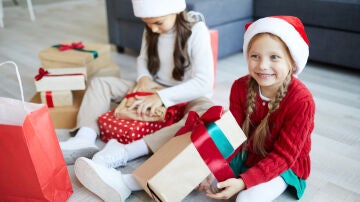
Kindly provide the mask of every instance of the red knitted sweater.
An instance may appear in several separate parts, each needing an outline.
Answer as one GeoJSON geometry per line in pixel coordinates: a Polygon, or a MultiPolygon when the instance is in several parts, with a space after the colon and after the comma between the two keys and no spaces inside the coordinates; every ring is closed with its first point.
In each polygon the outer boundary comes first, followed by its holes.
{"type": "MultiPolygon", "coordinates": [[[[315,104],[311,94],[304,84],[298,79],[293,76],[286,95],[281,102],[278,110],[271,114],[269,121],[270,132],[265,143],[265,148],[268,155],[264,158],[254,152],[250,141],[248,150],[248,157],[245,164],[250,168],[240,175],[245,184],[246,188],[248,188],[270,180],[279,175],[290,168],[296,175],[302,179],[307,179],[310,173],[310,158],[309,154],[311,147],[311,141],[310,136],[314,127],[314,122],[315,104]]],[[[241,127],[245,119],[246,107],[246,97],[247,93],[249,76],[245,76],[235,81],[232,86],[230,97],[230,110],[241,127]]],[[[251,121],[254,127],[252,129],[256,127],[268,112],[267,102],[262,100],[258,94],[256,98],[256,107],[254,112],[251,117],[251,121]]]]}

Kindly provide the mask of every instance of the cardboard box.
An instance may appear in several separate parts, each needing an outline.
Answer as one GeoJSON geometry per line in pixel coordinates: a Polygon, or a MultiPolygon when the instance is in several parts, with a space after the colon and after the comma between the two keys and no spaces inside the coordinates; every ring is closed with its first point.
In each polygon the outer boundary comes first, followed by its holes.
{"type": "MultiPolygon", "coordinates": [[[[111,48],[110,44],[88,43],[83,43],[84,47],[83,50],[91,51],[95,51],[97,53],[97,57],[95,58],[93,52],[88,52],[71,49],[69,50],[61,51],[57,48],[53,47],[46,48],[45,50],[39,52],[39,57],[41,61],[41,65],[45,68],[63,68],[70,67],[83,66],[87,68],[87,72],[89,77],[91,77],[99,70],[108,66],[111,61],[110,52],[111,48]]],[[[69,44],[74,43],[71,41],[67,41],[60,44],[69,44]]]]}
{"type": "Polygon", "coordinates": [[[66,68],[48,69],[49,74],[44,75],[39,79],[38,80],[34,79],[36,90],[37,92],[48,91],[52,91],[75,90],[84,90],[86,87],[86,78],[87,80],[86,72],[86,68],[84,67],[75,67],[71,68],[66,68]]]}
{"type": "Polygon", "coordinates": [[[94,73],[90,79],[96,77],[115,77],[120,78],[120,68],[118,64],[116,64],[112,59],[109,64],[100,69],[94,73]]]}
{"type": "Polygon", "coordinates": [[[50,108],[64,106],[69,106],[73,105],[73,95],[72,91],[68,90],[66,91],[48,91],[42,92],[40,93],[41,101],[41,102],[45,104],[50,108]]]}
{"type": "MultiPolygon", "coordinates": [[[[153,155],[138,168],[133,173],[138,182],[151,197],[158,201],[181,201],[211,173],[210,169],[204,161],[191,140],[191,132],[187,133],[173,138],[163,146],[153,155]]],[[[221,119],[215,122],[215,123],[221,130],[234,149],[234,151],[245,141],[246,137],[230,112],[226,112],[221,118],[221,119]]]]}
{"type": "MultiPolygon", "coordinates": [[[[71,106],[65,106],[61,107],[49,108],[50,115],[56,129],[71,129],[75,127],[76,127],[77,116],[85,90],[80,90],[82,91],[73,91],[73,105],[71,106]]],[[[31,102],[37,103],[41,103],[40,93],[36,93],[32,98],[30,101],[31,102]]]]}

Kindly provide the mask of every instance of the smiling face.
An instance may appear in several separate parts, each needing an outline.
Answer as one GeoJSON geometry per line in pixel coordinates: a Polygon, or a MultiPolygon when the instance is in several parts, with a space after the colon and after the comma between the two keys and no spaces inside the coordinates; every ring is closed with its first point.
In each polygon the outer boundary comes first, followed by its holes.
{"type": "Polygon", "coordinates": [[[293,66],[294,66],[288,50],[284,43],[277,37],[273,35],[265,33],[267,34],[261,34],[254,36],[250,43],[248,47],[248,53],[247,57],[248,63],[248,68],[250,76],[254,78],[257,82],[261,89],[263,95],[269,98],[273,98],[276,94],[277,91],[284,81],[286,77],[290,72],[293,66]]]}
{"type": "Polygon", "coordinates": [[[145,22],[146,26],[150,28],[151,31],[155,33],[162,34],[168,32],[175,24],[177,14],[170,14],[168,15],[159,17],[149,18],[142,18],[142,21],[145,22]]]}

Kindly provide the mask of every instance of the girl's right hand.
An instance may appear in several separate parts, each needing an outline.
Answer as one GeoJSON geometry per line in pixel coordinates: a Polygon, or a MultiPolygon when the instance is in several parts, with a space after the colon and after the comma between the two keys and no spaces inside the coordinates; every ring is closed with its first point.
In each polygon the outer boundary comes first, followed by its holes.
{"type": "Polygon", "coordinates": [[[211,174],[199,184],[197,189],[199,190],[197,191],[204,191],[206,194],[215,193],[217,192],[217,189],[215,188],[213,183],[215,182],[215,178],[213,174],[211,174]]]}
{"type": "Polygon", "coordinates": [[[237,193],[245,189],[245,185],[243,180],[240,178],[231,178],[221,182],[217,183],[217,187],[219,190],[219,192],[215,193],[207,193],[206,195],[211,198],[216,199],[228,199],[230,198],[237,193]]]}

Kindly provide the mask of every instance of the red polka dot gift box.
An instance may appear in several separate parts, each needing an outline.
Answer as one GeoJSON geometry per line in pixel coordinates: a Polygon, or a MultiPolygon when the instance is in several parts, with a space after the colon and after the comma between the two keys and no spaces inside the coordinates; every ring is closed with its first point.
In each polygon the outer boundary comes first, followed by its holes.
{"type": "Polygon", "coordinates": [[[119,119],[114,116],[114,110],[109,111],[105,113],[98,117],[98,123],[100,131],[100,137],[102,141],[107,142],[111,139],[117,139],[120,143],[127,144],[139,139],[146,135],[153,133],[158,130],[162,128],[170,125],[177,122],[184,116],[185,104],[180,105],[176,105],[168,109],[166,113],[164,121],[154,121],[152,122],[135,120],[119,119]]]}

